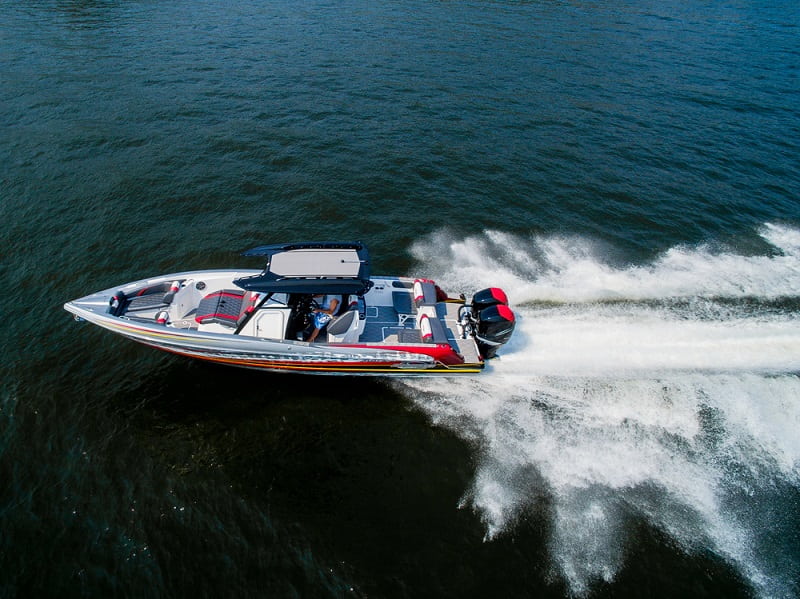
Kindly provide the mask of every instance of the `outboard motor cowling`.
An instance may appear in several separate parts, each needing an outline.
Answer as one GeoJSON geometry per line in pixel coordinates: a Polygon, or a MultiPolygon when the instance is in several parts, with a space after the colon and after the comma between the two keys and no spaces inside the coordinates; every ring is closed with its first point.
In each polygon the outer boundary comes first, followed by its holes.
{"type": "Polygon", "coordinates": [[[491,306],[508,304],[507,296],[503,290],[499,288],[487,288],[475,293],[472,300],[472,313],[474,318],[478,320],[478,315],[482,310],[491,306]]]}
{"type": "Polygon", "coordinates": [[[509,340],[515,328],[515,317],[513,311],[503,303],[498,303],[481,309],[477,314],[477,331],[475,335],[479,351],[484,359],[489,359],[494,357],[499,348],[509,340]]]}

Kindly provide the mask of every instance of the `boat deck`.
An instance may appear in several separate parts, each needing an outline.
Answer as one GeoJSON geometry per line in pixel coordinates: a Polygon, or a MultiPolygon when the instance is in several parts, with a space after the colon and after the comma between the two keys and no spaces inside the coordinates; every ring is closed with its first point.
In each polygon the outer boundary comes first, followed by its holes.
{"type": "Polygon", "coordinates": [[[394,335],[405,338],[407,342],[420,342],[419,331],[414,328],[415,323],[414,319],[408,319],[403,325],[399,324],[398,313],[392,307],[384,306],[367,306],[365,328],[358,341],[369,343],[383,342],[388,338],[394,335]],[[415,335],[416,341],[411,340],[415,335]]]}
{"type": "MultiPolygon", "coordinates": [[[[148,293],[143,294],[136,288],[131,289],[121,316],[124,320],[152,325],[165,310],[169,316],[166,327],[205,332],[234,334],[236,318],[242,307],[237,304],[229,321],[198,324],[195,316],[202,299],[218,295],[227,297],[240,293],[232,287],[232,271],[202,273],[201,288],[195,279],[184,278],[180,291],[171,303],[164,302],[165,291],[171,284],[160,281],[146,287],[148,293]]],[[[418,327],[418,311],[412,300],[412,282],[403,279],[386,277],[377,279],[374,287],[365,297],[363,329],[357,339],[348,342],[379,344],[389,346],[418,345],[423,342],[421,331],[418,327]]],[[[448,343],[469,365],[482,362],[474,338],[461,339],[458,325],[458,311],[463,303],[435,301],[425,304],[426,310],[435,309],[436,321],[433,334],[436,343],[448,343]]],[[[275,319],[284,327],[283,339],[294,339],[295,329],[285,329],[290,322],[287,305],[288,296],[272,297],[271,304],[260,309],[285,313],[283,317],[275,319]]],[[[260,336],[254,324],[236,332],[243,336],[260,336]]],[[[210,310],[217,316],[224,317],[228,314],[217,314],[222,309],[217,306],[210,310]]],[[[322,345],[327,343],[324,335],[316,343],[322,345]]]]}
{"type": "MultiPolygon", "coordinates": [[[[359,338],[359,342],[370,343],[402,344],[409,343],[421,343],[421,335],[414,318],[408,318],[400,325],[400,315],[393,307],[385,306],[367,306],[365,329],[359,338]]],[[[463,339],[459,336],[457,324],[459,304],[445,303],[438,303],[437,312],[441,320],[448,342],[464,359],[468,363],[477,363],[481,361],[476,345],[472,339],[463,339]]]]}

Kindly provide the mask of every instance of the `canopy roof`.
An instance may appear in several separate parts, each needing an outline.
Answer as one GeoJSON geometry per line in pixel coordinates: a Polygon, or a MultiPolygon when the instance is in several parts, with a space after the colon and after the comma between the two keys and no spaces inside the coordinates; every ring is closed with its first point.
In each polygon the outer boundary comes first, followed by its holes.
{"type": "Polygon", "coordinates": [[[296,243],[258,246],[243,253],[244,256],[266,256],[268,260],[264,271],[259,275],[237,279],[233,282],[241,288],[252,291],[269,292],[303,293],[360,294],[368,290],[371,285],[369,278],[370,270],[368,249],[362,242],[302,242],[296,243]]]}

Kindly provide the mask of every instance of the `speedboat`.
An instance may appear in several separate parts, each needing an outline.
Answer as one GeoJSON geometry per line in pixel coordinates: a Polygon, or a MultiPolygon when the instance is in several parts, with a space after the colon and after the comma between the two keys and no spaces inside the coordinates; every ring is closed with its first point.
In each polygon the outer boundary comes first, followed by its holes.
{"type": "Polygon", "coordinates": [[[169,274],[113,287],[64,304],[78,321],[87,321],[133,340],[169,352],[218,363],[262,370],[328,374],[409,376],[433,374],[456,375],[478,373],[510,337],[516,322],[505,293],[497,287],[477,291],[468,304],[464,295],[452,299],[433,280],[398,276],[371,276],[369,252],[362,242],[306,242],[260,246],[246,251],[243,256],[267,257],[263,270],[203,270],[169,274]]]}

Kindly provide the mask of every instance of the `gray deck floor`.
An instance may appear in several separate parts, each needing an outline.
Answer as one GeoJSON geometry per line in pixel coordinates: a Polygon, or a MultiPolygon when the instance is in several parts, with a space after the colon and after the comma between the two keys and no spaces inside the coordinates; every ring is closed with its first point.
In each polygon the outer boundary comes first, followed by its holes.
{"type": "MultiPolygon", "coordinates": [[[[421,340],[419,331],[415,329],[415,318],[408,318],[403,325],[399,325],[398,314],[394,308],[386,306],[368,306],[365,329],[361,336],[360,341],[369,343],[388,342],[395,341],[399,343],[419,343],[421,340]]],[[[472,339],[459,339],[457,324],[459,304],[450,304],[440,303],[437,310],[443,321],[444,328],[449,342],[464,358],[467,363],[476,363],[480,361],[479,355],[472,339]]]]}
{"type": "Polygon", "coordinates": [[[408,333],[417,333],[417,339],[419,339],[418,331],[414,331],[414,319],[408,319],[403,326],[398,324],[398,314],[392,307],[374,306],[368,306],[365,329],[360,338],[360,341],[367,342],[382,342],[388,337],[394,335],[402,336],[409,340],[408,333]]]}

